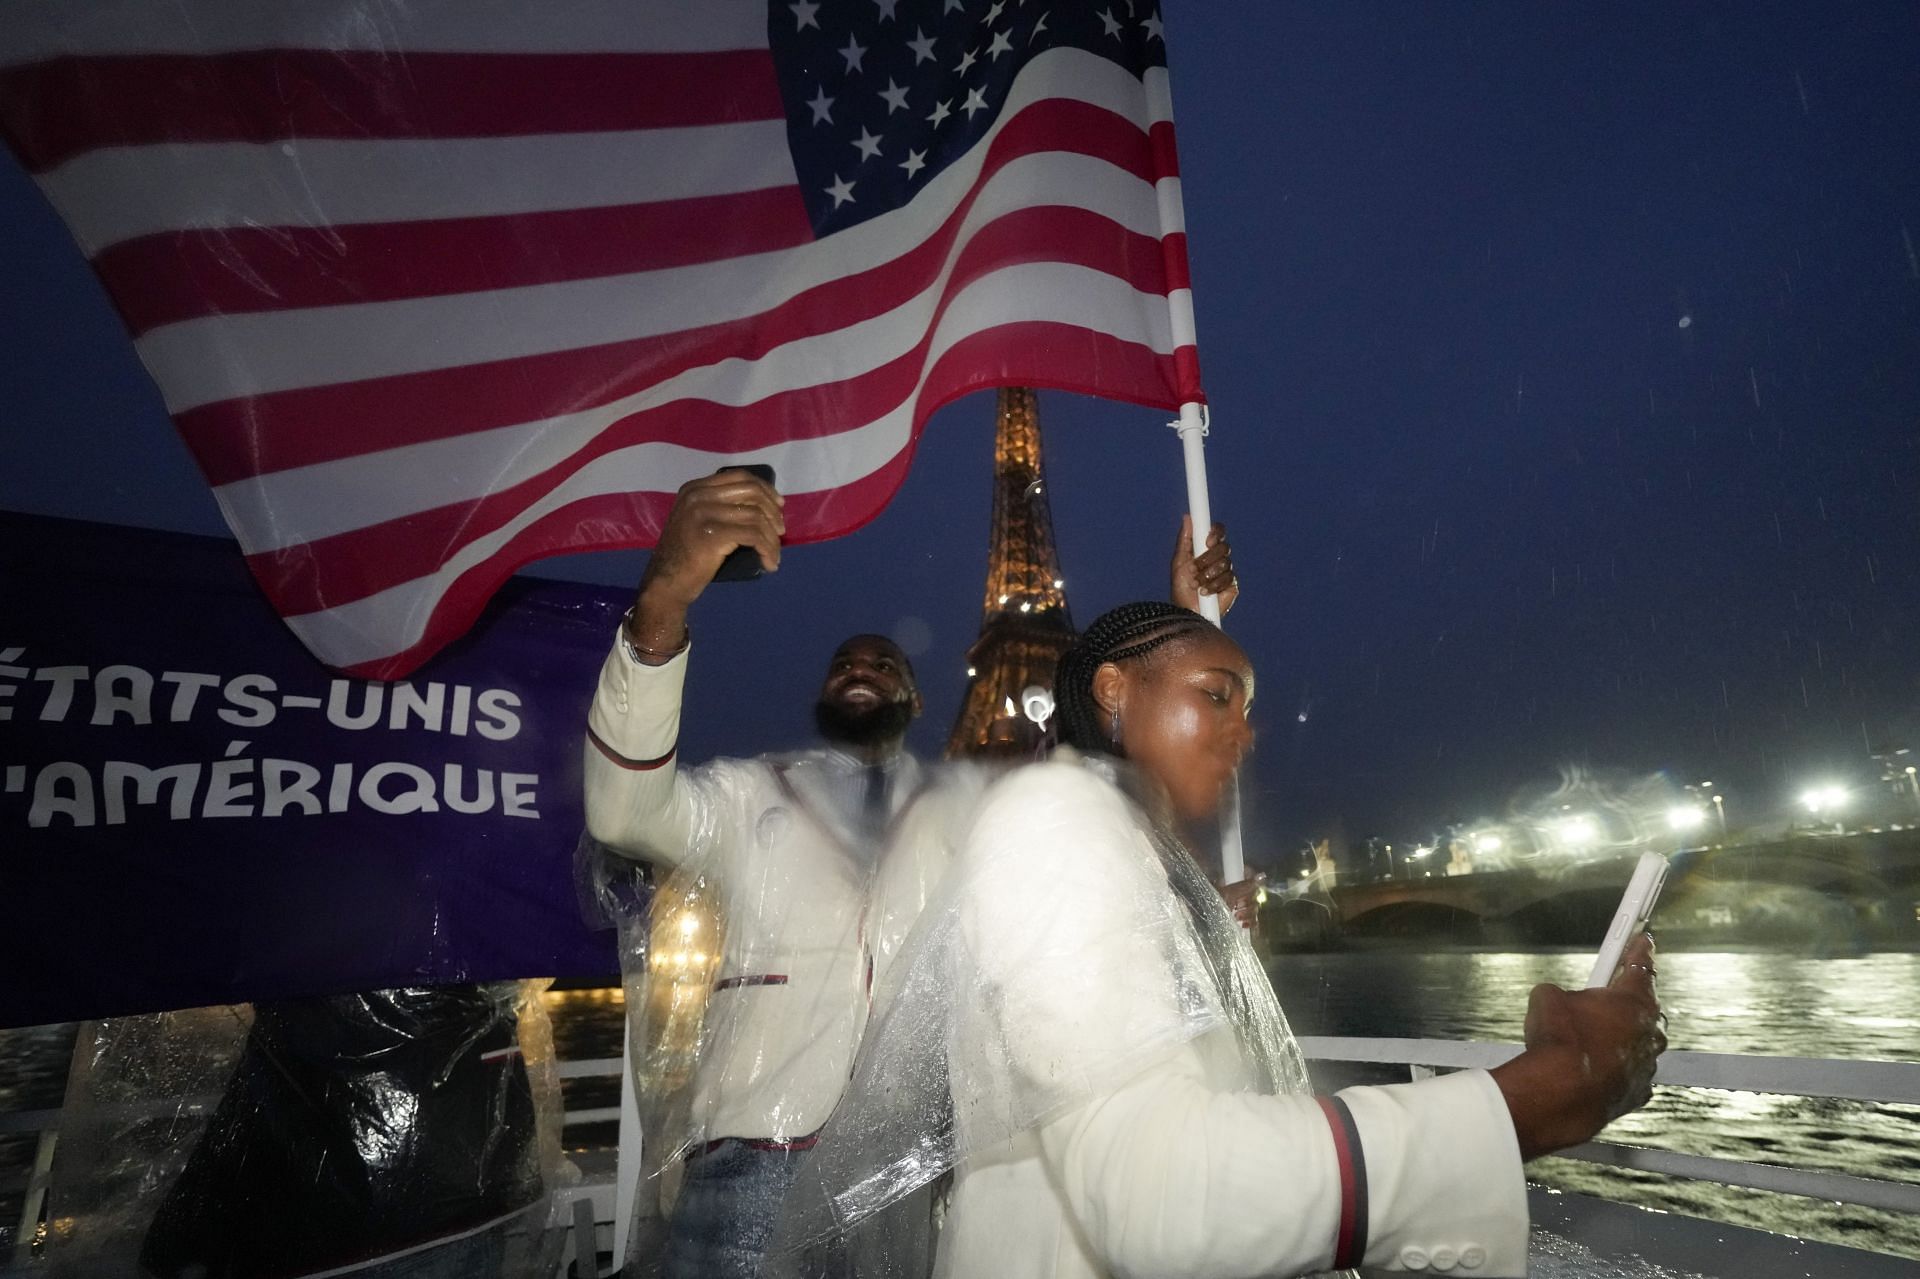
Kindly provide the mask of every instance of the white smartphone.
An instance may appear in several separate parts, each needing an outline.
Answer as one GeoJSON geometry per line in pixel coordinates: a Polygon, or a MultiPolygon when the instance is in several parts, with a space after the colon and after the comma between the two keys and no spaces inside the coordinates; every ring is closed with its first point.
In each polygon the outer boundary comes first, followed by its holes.
{"type": "Polygon", "coordinates": [[[1661,854],[1649,852],[1640,856],[1621,901],[1608,929],[1587,984],[1588,988],[1602,987],[1609,984],[1619,966],[1625,949],[1632,938],[1647,927],[1668,871],[1668,860],[1661,854]]]}

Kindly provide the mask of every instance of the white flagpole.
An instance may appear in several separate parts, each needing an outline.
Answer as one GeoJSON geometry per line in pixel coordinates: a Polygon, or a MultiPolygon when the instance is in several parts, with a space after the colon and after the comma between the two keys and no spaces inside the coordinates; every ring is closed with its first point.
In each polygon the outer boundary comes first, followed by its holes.
{"type": "MultiPolygon", "coordinates": [[[[1208,408],[1197,400],[1181,403],[1179,420],[1170,424],[1182,442],[1189,505],[1196,553],[1203,550],[1212,526],[1203,441],[1209,429],[1208,408]]],[[[1223,883],[1234,883],[1245,878],[1238,781],[1231,785],[1221,814],[1223,883]]],[[[1186,231],[1181,179],[1167,175],[1156,180],[1156,194],[1163,237],[1186,231]]],[[[1193,301],[1190,287],[1169,292],[1170,332],[1174,351],[1184,346],[1197,349],[1193,301]]],[[[1150,71],[1143,79],[1152,119],[1171,122],[1173,117],[1169,81],[1163,69],[1157,76],[1150,71]]],[[[1201,614],[1218,626],[1221,622],[1218,597],[1203,594],[1199,601],[1201,614]]]]}
{"type": "MultiPolygon", "coordinates": [[[[1206,407],[1196,401],[1182,404],[1179,419],[1168,425],[1177,432],[1182,446],[1186,485],[1196,553],[1203,549],[1213,524],[1204,454],[1204,439],[1211,425],[1206,407]]],[[[1246,878],[1237,777],[1228,790],[1221,816],[1221,857],[1223,882],[1230,884],[1246,878]]],[[[1199,612],[1218,626],[1222,621],[1219,600],[1216,595],[1204,594],[1199,597],[1199,612]]],[[[1187,327],[1191,333],[1191,294],[1174,302],[1177,316],[1183,299],[1186,303],[1187,327]]]]}

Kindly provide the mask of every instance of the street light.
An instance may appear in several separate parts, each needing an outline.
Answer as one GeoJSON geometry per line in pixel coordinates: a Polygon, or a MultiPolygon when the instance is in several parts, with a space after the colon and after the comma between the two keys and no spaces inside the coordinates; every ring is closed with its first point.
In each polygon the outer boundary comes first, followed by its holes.
{"type": "Polygon", "coordinates": [[[1666,814],[1669,826],[1675,833],[1682,834],[1695,830],[1705,821],[1705,813],[1699,806],[1691,804],[1673,806],[1666,814]]]}
{"type": "Polygon", "coordinates": [[[1727,834],[1727,829],[1722,795],[1716,793],[1711,796],[1711,801],[1715,807],[1719,830],[1723,841],[1727,834]]]}
{"type": "Polygon", "coordinates": [[[1490,833],[1481,833],[1473,836],[1473,845],[1475,852],[1484,854],[1496,852],[1500,850],[1504,843],[1498,834],[1490,833]]]}

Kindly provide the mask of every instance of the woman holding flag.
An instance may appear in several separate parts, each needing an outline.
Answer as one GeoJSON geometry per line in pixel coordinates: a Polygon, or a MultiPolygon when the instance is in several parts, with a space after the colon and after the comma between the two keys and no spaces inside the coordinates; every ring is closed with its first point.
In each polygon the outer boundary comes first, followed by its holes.
{"type": "Polygon", "coordinates": [[[1529,1002],[1526,1051],[1500,1068],[1313,1097],[1299,1050],[1248,943],[1187,850],[1182,830],[1210,816],[1251,742],[1252,664],[1233,641],[1193,612],[1146,602],[1104,614],[1061,660],[1056,686],[1064,751],[1052,761],[1013,772],[989,791],[943,887],[893,971],[850,1089],[789,1201],[784,1235],[795,1249],[829,1234],[852,1240],[868,1274],[892,1274],[882,1208],[951,1168],[956,1176],[939,1243],[938,1275],[1059,1279],[1117,1275],[1285,1276],[1360,1265],[1487,1275],[1524,1275],[1528,1224],[1521,1161],[1580,1142],[1647,1099],[1662,1035],[1648,938],[1635,943],[1611,988],[1573,993],[1542,985],[1529,1002]]]}

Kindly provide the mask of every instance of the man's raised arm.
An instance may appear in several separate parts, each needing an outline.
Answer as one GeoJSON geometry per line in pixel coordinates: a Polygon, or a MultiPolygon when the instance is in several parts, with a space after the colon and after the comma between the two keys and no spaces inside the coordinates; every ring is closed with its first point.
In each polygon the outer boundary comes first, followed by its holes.
{"type": "Polygon", "coordinates": [[[678,771],[676,756],[689,641],[688,611],[734,548],[751,547],[769,572],[779,567],[783,499],[765,482],[743,471],[727,471],[684,484],[642,577],[635,602],[603,667],[589,715],[585,756],[585,801],[587,828],[594,838],[614,849],[664,865],[678,865],[696,850],[704,826],[712,822],[711,801],[678,771]]]}

